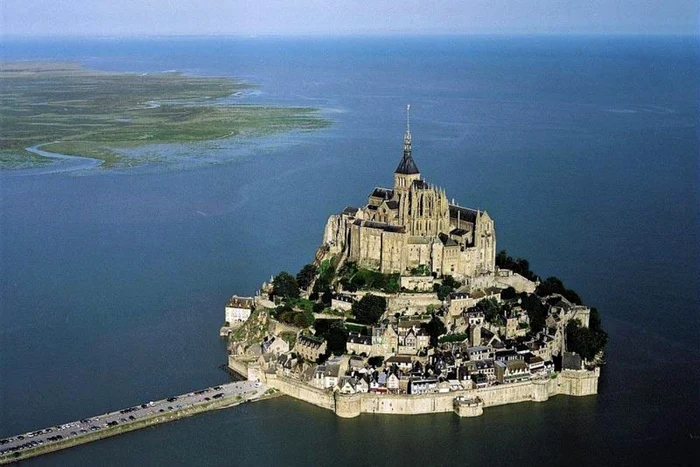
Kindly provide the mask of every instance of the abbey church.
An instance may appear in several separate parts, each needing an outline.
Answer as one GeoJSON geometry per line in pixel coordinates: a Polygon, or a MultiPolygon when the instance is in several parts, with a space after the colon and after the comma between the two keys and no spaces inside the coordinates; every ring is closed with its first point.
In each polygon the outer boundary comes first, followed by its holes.
{"type": "Polygon", "coordinates": [[[325,227],[324,246],[329,254],[341,254],[344,261],[355,262],[360,266],[378,270],[384,273],[399,273],[406,275],[417,269],[426,270],[437,275],[452,275],[458,279],[493,273],[495,269],[496,239],[493,221],[486,212],[460,206],[449,202],[444,189],[432,185],[423,180],[412,156],[410,126],[407,122],[407,129],[404,140],[403,156],[394,174],[394,188],[376,187],[369,196],[367,204],[362,208],[347,207],[339,214],[330,216],[325,227]]]}

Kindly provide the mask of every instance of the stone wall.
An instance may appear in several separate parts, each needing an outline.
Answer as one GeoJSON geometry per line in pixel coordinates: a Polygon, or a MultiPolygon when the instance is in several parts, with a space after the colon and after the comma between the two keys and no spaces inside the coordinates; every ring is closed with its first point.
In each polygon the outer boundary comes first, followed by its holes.
{"type": "Polygon", "coordinates": [[[455,397],[464,392],[456,392],[432,394],[414,395],[399,395],[387,394],[381,395],[369,393],[365,394],[361,394],[361,412],[366,413],[412,415],[445,412],[452,412],[454,409],[453,402],[455,397]]]}
{"type": "Polygon", "coordinates": [[[250,358],[241,358],[233,355],[229,355],[228,360],[228,367],[242,377],[249,380],[256,380],[260,379],[258,375],[255,371],[254,365],[255,361],[250,358]]]}
{"type": "Polygon", "coordinates": [[[268,375],[266,377],[266,384],[271,387],[275,388],[290,396],[323,408],[335,411],[335,401],[332,392],[319,389],[296,380],[279,375],[268,375]]]}
{"type": "Polygon", "coordinates": [[[598,388],[598,384],[600,373],[600,368],[596,368],[592,371],[588,371],[582,370],[578,371],[568,370],[562,371],[557,380],[557,393],[572,396],[585,396],[597,394],[598,388]]]}
{"type": "Polygon", "coordinates": [[[433,284],[435,283],[435,279],[431,276],[402,276],[400,279],[400,286],[408,291],[427,292],[433,292],[433,284]]]}
{"type": "Polygon", "coordinates": [[[269,333],[278,336],[283,332],[290,332],[296,334],[301,330],[300,328],[284,323],[278,321],[270,318],[269,323],[269,333]]]}
{"type": "Polygon", "coordinates": [[[390,315],[397,313],[405,313],[408,315],[421,314],[426,312],[428,305],[433,305],[438,309],[443,303],[438,299],[436,294],[414,294],[402,293],[400,294],[388,297],[387,302],[388,311],[390,315]]]}
{"type": "Polygon", "coordinates": [[[600,372],[598,368],[592,371],[565,371],[559,374],[553,379],[544,379],[469,390],[417,395],[360,393],[347,395],[316,388],[297,380],[280,375],[255,373],[254,368],[246,368],[246,364],[229,358],[229,366],[242,374],[255,374],[268,385],[290,396],[323,408],[334,411],[337,415],[346,418],[356,417],[363,413],[412,415],[419,414],[453,412],[455,408],[455,398],[480,399],[482,407],[488,407],[523,402],[545,402],[551,397],[557,395],[584,396],[596,394],[600,372]]]}
{"type": "Polygon", "coordinates": [[[533,282],[521,275],[507,269],[499,269],[496,274],[495,279],[495,285],[504,288],[513,287],[517,293],[525,292],[529,294],[534,293],[537,283],[533,282]]]}

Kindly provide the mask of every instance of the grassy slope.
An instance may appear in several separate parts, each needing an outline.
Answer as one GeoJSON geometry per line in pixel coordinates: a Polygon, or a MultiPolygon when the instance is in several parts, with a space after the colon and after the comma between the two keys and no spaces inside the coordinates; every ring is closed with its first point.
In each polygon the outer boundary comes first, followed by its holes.
{"type": "Polygon", "coordinates": [[[125,157],[119,153],[117,148],[142,146],[147,144],[196,142],[239,135],[263,135],[281,131],[318,129],[327,126],[329,122],[318,117],[314,108],[269,107],[222,103],[221,99],[251,87],[226,78],[194,77],[174,73],[154,74],[108,73],[82,69],[74,64],[56,63],[6,62],[0,64],[0,167],[25,162],[35,162],[40,159],[24,150],[28,147],[43,143],[42,150],[72,155],[80,155],[102,159],[106,166],[125,164],[125,157]]]}

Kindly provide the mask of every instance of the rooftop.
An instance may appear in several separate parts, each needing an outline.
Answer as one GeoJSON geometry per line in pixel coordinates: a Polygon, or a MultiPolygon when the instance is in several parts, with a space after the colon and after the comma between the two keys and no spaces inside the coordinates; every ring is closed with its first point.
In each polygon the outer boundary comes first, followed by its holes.
{"type": "Polygon", "coordinates": [[[395,173],[400,174],[404,174],[409,175],[414,174],[418,174],[420,173],[414,160],[409,152],[404,151],[403,156],[395,172],[395,173]]]}

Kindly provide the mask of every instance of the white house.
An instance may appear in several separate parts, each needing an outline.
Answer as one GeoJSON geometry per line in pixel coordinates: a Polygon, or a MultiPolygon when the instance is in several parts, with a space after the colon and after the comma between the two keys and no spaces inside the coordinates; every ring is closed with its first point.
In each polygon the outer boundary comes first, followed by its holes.
{"type": "Polygon", "coordinates": [[[250,316],[254,306],[254,297],[241,297],[234,295],[227,304],[225,308],[225,321],[229,323],[229,325],[236,325],[245,322],[250,316]]]}

